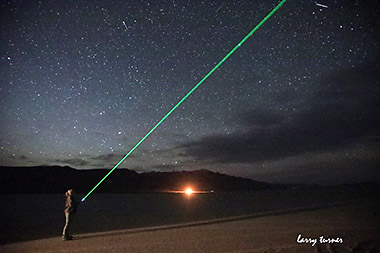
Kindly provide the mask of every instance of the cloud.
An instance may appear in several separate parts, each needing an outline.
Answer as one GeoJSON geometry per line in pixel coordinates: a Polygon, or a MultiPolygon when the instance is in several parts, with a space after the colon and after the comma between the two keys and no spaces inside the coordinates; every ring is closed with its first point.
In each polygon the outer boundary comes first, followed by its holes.
{"type": "Polygon", "coordinates": [[[104,167],[116,165],[117,161],[118,163],[124,155],[120,154],[116,154],[110,153],[108,154],[96,156],[82,155],[72,158],[58,159],[53,160],[54,163],[65,164],[75,167],[100,167],[98,166],[104,167]]]}
{"type": "Polygon", "coordinates": [[[174,171],[179,169],[180,167],[178,165],[170,164],[162,164],[160,165],[154,165],[150,167],[154,170],[163,171],[174,171]]]}
{"type": "Polygon", "coordinates": [[[214,163],[251,163],[261,161],[274,160],[292,156],[298,156],[311,152],[329,152],[369,140],[369,145],[379,145],[380,103],[378,99],[380,95],[380,72],[376,69],[379,64],[378,62],[372,62],[353,68],[335,72],[328,75],[323,78],[313,96],[309,101],[305,101],[302,110],[297,113],[280,113],[269,109],[261,108],[246,112],[240,118],[241,123],[245,126],[246,131],[241,131],[228,135],[216,135],[203,137],[199,140],[188,142],[180,146],[185,154],[199,160],[208,161],[214,163]]]}
{"type": "Polygon", "coordinates": [[[276,183],[280,182],[297,183],[333,184],[346,183],[352,183],[368,181],[380,181],[380,171],[377,169],[380,162],[380,158],[377,154],[379,153],[380,149],[368,150],[359,150],[355,148],[353,149],[347,149],[332,153],[312,153],[298,157],[290,157],[279,160],[266,163],[265,169],[255,171],[250,177],[263,181],[276,183]]]}
{"type": "Polygon", "coordinates": [[[30,158],[28,156],[22,155],[18,158],[21,160],[30,160],[30,158]]]}
{"type": "Polygon", "coordinates": [[[108,154],[96,156],[91,157],[90,159],[95,161],[108,162],[116,162],[120,161],[123,157],[124,156],[120,154],[116,154],[110,153],[108,154]]]}
{"type": "Polygon", "coordinates": [[[80,166],[78,167],[87,166],[91,165],[91,163],[83,159],[77,158],[70,158],[66,159],[56,159],[55,158],[54,163],[65,164],[75,167],[80,166]]]}

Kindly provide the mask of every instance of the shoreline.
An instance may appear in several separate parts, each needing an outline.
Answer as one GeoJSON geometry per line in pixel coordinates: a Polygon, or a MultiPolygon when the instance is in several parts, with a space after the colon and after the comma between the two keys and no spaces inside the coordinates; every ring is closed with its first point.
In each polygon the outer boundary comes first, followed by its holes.
{"type": "Polygon", "coordinates": [[[351,252],[359,247],[380,247],[380,243],[376,240],[380,230],[379,207],[354,204],[340,203],[340,204],[299,208],[269,212],[204,221],[178,224],[103,232],[89,233],[77,235],[75,240],[63,242],[60,237],[55,237],[37,240],[0,245],[1,252],[132,252],[226,252],[237,251],[260,252],[321,252],[325,249],[330,248],[330,252],[351,252]],[[328,239],[342,238],[342,242],[323,243],[317,242],[313,247],[308,240],[321,237],[328,239]]]}

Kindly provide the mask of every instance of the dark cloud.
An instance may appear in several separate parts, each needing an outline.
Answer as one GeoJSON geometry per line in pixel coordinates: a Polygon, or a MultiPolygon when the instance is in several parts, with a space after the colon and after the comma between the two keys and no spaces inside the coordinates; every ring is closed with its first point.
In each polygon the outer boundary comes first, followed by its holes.
{"type": "Polygon", "coordinates": [[[278,159],[290,156],[298,156],[305,153],[322,151],[327,152],[359,143],[364,139],[373,139],[372,144],[378,145],[379,127],[380,119],[379,114],[380,103],[378,99],[380,97],[379,74],[377,68],[379,62],[371,62],[357,67],[332,73],[322,79],[319,89],[309,103],[305,104],[304,109],[298,113],[279,114],[270,110],[255,110],[242,115],[241,120],[247,126],[248,132],[238,132],[228,135],[217,135],[204,137],[200,140],[189,142],[181,146],[186,155],[202,160],[207,160],[211,162],[230,163],[248,163],[266,160],[278,159]]]}

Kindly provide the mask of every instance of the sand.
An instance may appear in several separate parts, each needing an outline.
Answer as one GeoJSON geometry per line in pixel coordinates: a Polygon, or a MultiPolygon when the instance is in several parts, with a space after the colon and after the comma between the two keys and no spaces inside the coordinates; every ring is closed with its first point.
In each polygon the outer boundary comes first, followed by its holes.
{"type": "Polygon", "coordinates": [[[341,252],[380,252],[380,210],[374,207],[353,205],[344,205],[326,208],[283,211],[243,217],[234,217],[226,219],[176,225],[88,234],[76,235],[76,239],[72,241],[62,241],[60,237],[2,245],[0,247],[0,252],[15,252],[19,253],[26,252],[120,252],[265,252],[270,253],[279,252],[341,252]],[[320,243],[321,236],[329,242],[320,243]],[[313,239],[318,240],[313,246],[313,239]]]}

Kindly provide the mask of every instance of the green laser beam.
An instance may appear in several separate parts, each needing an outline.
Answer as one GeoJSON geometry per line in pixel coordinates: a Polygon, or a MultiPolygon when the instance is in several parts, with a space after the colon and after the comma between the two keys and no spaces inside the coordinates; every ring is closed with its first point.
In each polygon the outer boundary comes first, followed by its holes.
{"type": "Polygon", "coordinates": [[[88,192],[86,196],[82,198],[82,202],[108,177],[135,149],[163,122],[170,114],[190,96],[209,76],[225,61],[251,36],[284,4],[288,0],[282,0],[263,20],[252,29],[250,33],[245,36],[222,60],[204,77],[170,110],[143,138],[115,165],[112,170],[109,171],[93,188],[90,192],[88,192]]]}

